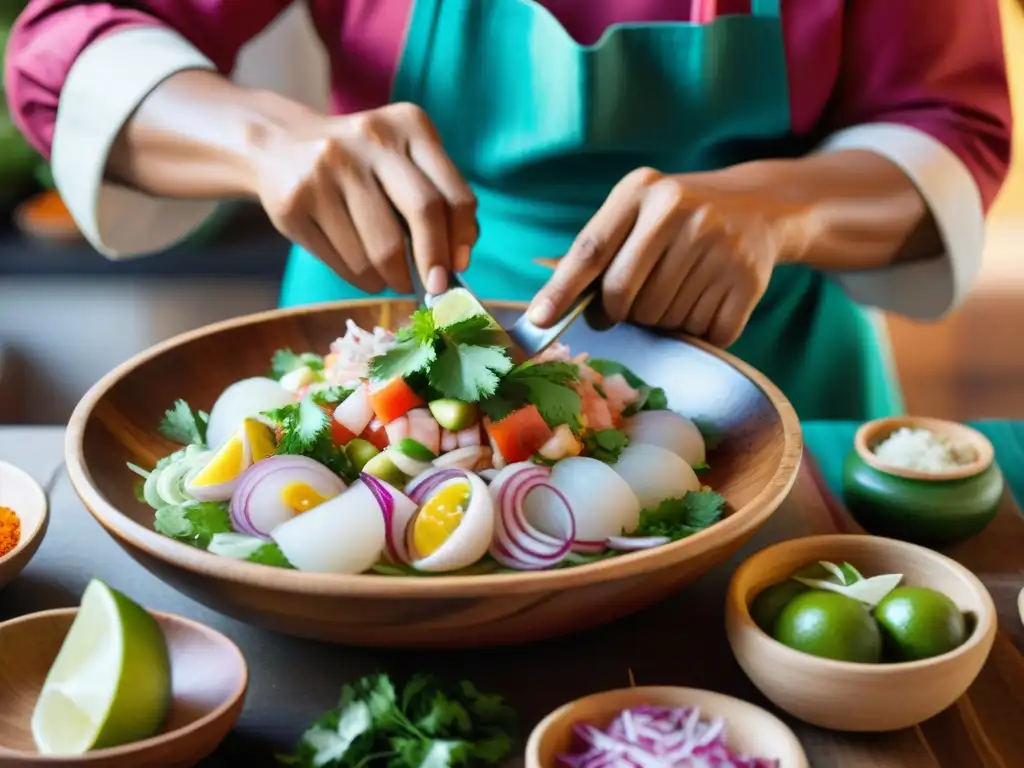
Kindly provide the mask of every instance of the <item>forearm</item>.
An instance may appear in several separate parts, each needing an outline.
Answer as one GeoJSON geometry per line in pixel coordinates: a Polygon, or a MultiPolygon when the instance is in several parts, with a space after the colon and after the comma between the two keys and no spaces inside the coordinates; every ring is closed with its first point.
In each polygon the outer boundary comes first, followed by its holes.
{"type": "Polygon", "coordinates": [[[179,198],[231,198],[252,196],[254,187],[250,160],[252,149],[269,133],[302,125],[311,127],[323,119],[320,114],[306,106],[273,93],[242,88],[213,71],[191,70],[170,77],[147,97],[121,131],[110,153],[107,170],[110,178],[155,196],[179,198]]]}
{"type": "Polygon", "coordinates": [[[722,171],[699,175],[699,182],[716,188],[770,198],[783,203],[790,214],[784,222],[782,261],[803,264],[828,271],[858,271],[882,268],[898,262],[939,257],[943,248],[938,227],[918,189],[902,170],[884,156],[868,151],[848,150],[811,155],[803,158],[749,162],[722,171]]]}

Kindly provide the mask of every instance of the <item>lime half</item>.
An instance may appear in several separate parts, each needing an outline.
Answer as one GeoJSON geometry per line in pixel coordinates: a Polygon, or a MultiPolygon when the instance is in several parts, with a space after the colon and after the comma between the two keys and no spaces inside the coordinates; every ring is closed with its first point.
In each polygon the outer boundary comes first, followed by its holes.
{"type": "Polygon", "coordinates": [[[159,730],[168,712],[171,699],[170,662],[165,638],[155,619],[141,607],[95,578],[87,586],[77,615],[48,674],[32,717],[33,736],[40,753],[52,755],[80,755],[92,750],[115,746],[148,738],[159,730]]]}
{"type": "Polygon", "coordinates": [[[466,290],[462,288],[453,288],[434,298],[431,304],[431,308],[436,325],[440,328],[446,328],[468,319],[482,315],[489,316],[485,308],[466,290]]]}

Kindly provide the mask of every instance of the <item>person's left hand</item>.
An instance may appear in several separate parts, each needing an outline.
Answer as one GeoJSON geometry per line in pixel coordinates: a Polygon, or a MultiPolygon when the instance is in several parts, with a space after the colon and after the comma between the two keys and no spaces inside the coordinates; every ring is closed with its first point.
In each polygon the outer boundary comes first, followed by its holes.
{"type": "Polygon", "coordinates": [[[797,253],[806,239],[806,223],[801,207],[739,189],[733,184],[714,185],[716,174],[668,175],[646,168],[629,173],[615,188],[560,261],[555,273],[531,303],[530,318],[545,326],[564,314],[577,296],[602,274],[601,293],[604,313],[613,321],[631,320],[640,324],[680,330],[726,348],[738,338],[766,289],[775,265],[797,253]]]}

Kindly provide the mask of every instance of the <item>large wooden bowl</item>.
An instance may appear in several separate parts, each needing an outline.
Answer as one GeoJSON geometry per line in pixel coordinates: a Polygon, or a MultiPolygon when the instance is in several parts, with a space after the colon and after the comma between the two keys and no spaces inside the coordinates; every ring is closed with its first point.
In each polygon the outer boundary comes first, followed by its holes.
{"type": "MultiPolygon", "coordinates": [[[[364,327],[400,324],[414,307],[406,301],[361,300],[270,312],[239,318],[183,334],[136,356],[100,380],[79,403],[70,420],[66,444],[67,464],[75,489],[92,514],[131,556],[160,578],[196,600],[233,617],[288,634],[347,644],[446,648],[523,643],[605,623],[659,601],[726,560],[770,517],[794,483],[803,447],[799,424],[792,406],[765,377],[741,362],[700,342],[660,336],[626,326],[601,334],[579,322],[564,339],[576,350],[616,359],[667,391],[671,407],[711,426],[724,439],[709,455],[708,482],[726,497],[732,508],[727,518],[708,530],[671,545],[574,568],[524,574],[418,578],[370,575],[346,576],[293,572],[222,558],[163,537],[153,530],[153,510],[136,500],[127,460],[148,468],[176,448],[158,435],[156,428],[164,410],[181,397],[197,408],[209,409],[221,391],[235,380],[265,373],[276,348],[324,352],[350,319],[364,327]]],[[[502,322],[515,316],[511,304],[491,306],[502,322]]]]}

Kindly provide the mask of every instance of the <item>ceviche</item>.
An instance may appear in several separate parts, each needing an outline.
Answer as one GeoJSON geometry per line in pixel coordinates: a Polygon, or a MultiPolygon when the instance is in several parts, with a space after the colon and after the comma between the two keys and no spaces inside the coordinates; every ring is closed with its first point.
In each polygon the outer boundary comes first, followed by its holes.
{"type": "Polygon", "coordinates": [[[351,322],[326,356],[280,349],[273,357],[271,375],[236,381],[220,395],[207,415],[179,399],[168,412],[159,430],[166,438],[185,445],[148,470],[129,464],[143,479],[138,496],[155,509],[156,531],[221,556],[305,571],[342,574],[416,575],[526,571],[577,565],[678,540],[713,525],[724,513],[725,499],[702,484],[697,473],[706,468],[706,442],[695,422],[668,409],[666,396],[620,364],[554,346],[535,359],[515,364],[503,329],[470,294],[456,288],[419,311],[399,331],[360,328],[351,322]]]}

